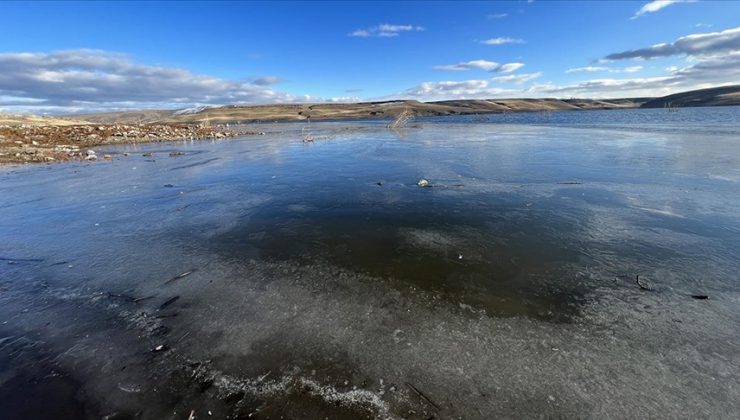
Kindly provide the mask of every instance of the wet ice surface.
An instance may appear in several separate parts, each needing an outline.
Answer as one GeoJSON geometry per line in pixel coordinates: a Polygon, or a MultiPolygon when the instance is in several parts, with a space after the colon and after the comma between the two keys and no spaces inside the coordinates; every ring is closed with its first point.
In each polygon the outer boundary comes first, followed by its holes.
{"type": "Polygon", "coordinates": [[[0,182],[0,409],[18,418],[187,418],[192,410],[201,418],[302,418],[488,418],[492,417],[605,418],[732,418],[740,409],[740,358],[738,273],[740,269],[740,142],[731,122],[708,138],[699,130],[628,130],[422,121],[402,131],[390,131],[379,123],[325,123],[312,126],[313,143],[302,143],[301,125],[267,125],[267,135],[219,142],[172,143],[110,149],[114,161],[2,168],[0,182]],[[415,186],[422,176],[432,183],[431,189],[415,186]]]}

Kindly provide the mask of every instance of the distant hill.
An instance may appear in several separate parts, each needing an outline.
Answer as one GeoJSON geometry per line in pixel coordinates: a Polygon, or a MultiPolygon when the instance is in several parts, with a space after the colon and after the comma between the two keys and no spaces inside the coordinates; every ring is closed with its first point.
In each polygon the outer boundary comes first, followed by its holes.
{"type": "Polygon", "coordinates": [[[236,123],[262,121],[287,121],[339,119],[392,118],[407,110],[418,116],[467,115],[495,113],[569,111],[603,109],[646,108],[740,105],[740,85],[735,85],[680,93],[659,98],[591,99],[556,99],[552,98],[532,99],[451,100],[431,102],[422,102],[411,100],[352,103],[282,104],[258,105],[232,105],[213,107],[199,107],[180,110],[147,110],[76,115],[63,118],[88,121],[97,124],[194,123],[236,123]]]}
{"type": "Polygon", "coordinates": [[[73,117],[101,124],[120,123],[231,123],[263,121],[319,120],[334,119],[353,119],[393,117],[405,111],[411,111],[414,115],[421,116],[461,115],[516,112],[558,111],[596,109],[636,108],[649,97],[639,101],[632,99],[602,100],[580,99],[506,99],[484,100],[455,100],[431,102],[422,102],[411,100],[353,103],[282,104],[260,105],[234,105],[166,111],[159,110],[147,111],[148,110],[78,115],[73,117]]]}
{"type": "Polygon", "coordinates": [[[45,116],[29,115],[7,114],[0,114],[0,126],[4,125],[15,126],[21,125],[34,126],[59,126],[82,125],[90,124],[90,122],[74,117],[59,117],[45,116]]]}
{"type": "Polygon", "coordinates": [[[644,103],[639,107],[644,108],[684,107],[724,106],[740,105],[740,85],[734,85],[721,87],[704,89],[685,92],[670,95],[663,97],[650,100],[644,103]]]}

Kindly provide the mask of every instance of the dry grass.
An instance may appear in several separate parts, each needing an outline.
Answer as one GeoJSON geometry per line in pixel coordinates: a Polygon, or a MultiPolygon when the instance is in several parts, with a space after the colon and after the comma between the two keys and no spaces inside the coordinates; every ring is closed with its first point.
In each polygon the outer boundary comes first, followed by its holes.
{"type": "MultiPolygon", "coordinates": [[[[430,102],[421,102],[413,100],[357,103],[284,104],[266,105],[233,105],[209,108],[199,112],[178,115],[175,111],[137,111],[82,115],[75,117],[98,123],[108,124],[123,123],[181,123],[196,124],[207,120],[214,124],[289,121],[306,121],[310,115],[310,120],[317,121],[329,119],[396,118],[402,114],[412,113],[411,117],[426,116],[463,115],[508,112],[551,110],[569,110],[638,107],[639,103],[627,100],[606,102],[602,101],[582,100],[572,103],[568,100],[542,99],[510,99],[506,100],[465,100],[430,102]]],[[[407,114],[405,118],[410,119],[407,114]]]]}
{"type": "Polygon", "coordinates": [[[17,126],[17,125],[40,126],[65,126],[91,124],[89,122],[82,120],[78,120],[67,118],[43,116],[31,115],[14,115],[0,114],[0,125],[17,126]]]}

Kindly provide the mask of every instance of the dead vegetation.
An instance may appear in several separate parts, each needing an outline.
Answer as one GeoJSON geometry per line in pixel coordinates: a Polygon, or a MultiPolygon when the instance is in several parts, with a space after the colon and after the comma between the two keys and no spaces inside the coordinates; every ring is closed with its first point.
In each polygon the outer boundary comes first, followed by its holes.
{"type": "Polygon", "coordinates": [[[22,115],[0,114],[0,126],[9,125],[13,126],[26,125],[47,126],[45,125],[59,126],[80,125],[89,124],[89,122],[68,117],[59,117],[30,115],[22,115]]]}
{"type": "Polygon", "coordinates": [[[405,108],[397,115],[393,122],[388,125],[388,128],[393,129],[397,129],[404,128],[414,117],[414,112],[409,108],[405,108]]]}

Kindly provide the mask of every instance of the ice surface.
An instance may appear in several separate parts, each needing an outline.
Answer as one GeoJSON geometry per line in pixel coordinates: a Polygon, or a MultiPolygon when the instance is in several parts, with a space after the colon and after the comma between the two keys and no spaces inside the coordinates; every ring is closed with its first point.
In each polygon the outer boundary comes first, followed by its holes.
{"type": "Polygon", "coordinates": [[[110,148],[114,161],[3,168],[0,175],[0,407],[11,413],[29,413],[38,394],[67,395],[69,417],[184,418],[194,409],[200,418],[234,416],[308,418],[531,418],[732,418],[740,409],[740,297],[737,274],[740,270],[740,146],[730,124],[704,140],[696,130],[625,130],[608,126],[584,128],[421,121],[398,133],[372,123],[311,123],[319,142],[302,143],[300,125],[280,124],[258,129],[267,135],[214,142],[191,142],[110,148]],[[29,376],[39,380],[24,393],[8,391],[29,376]],[[423,176],[434,186],[420,189],[415,183],[423,176]],[[48,385],[48,371],[62,375],[48,385]],[[709,300],[692,299],[691,294],[708,294],[709,300]]]}

